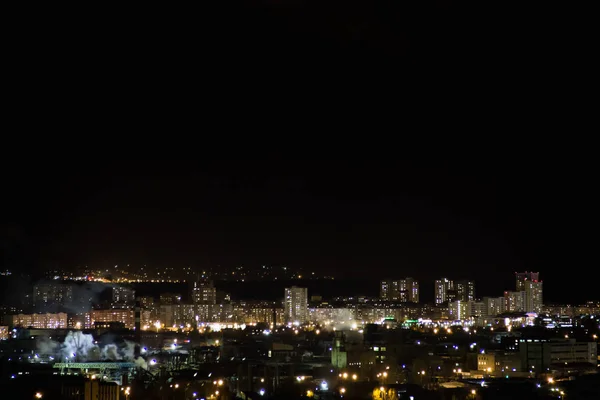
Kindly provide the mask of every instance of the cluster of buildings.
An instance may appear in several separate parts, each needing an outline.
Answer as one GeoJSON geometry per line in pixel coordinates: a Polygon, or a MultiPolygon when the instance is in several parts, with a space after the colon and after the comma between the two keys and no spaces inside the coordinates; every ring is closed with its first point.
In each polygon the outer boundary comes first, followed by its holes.
{"type": "MultiPolygon", "coordinates": [[[[355,297],[345,298],[339,302],[323,299],[319,296],[309,297],[307,288],[294,286],[285,288],[282,301],[231,301],[230,296],[218,290],[210,280],[200,279],[190,284],[188,296],[177,293],[162,293],[157,297],[136,295],[134,289],[127,285],[90,283],[80,287],[67,282],[52,280],[34,285],[32,300],[34,313],[14,313],[3,318],[4,326],[18,326],[50,329],[61,328],[89,329],[110,324],[132,330],[136,324],[135,305],[139,307],[140,330],[196,328],[204,324],[241,325],[264,323],[271,325],[318,323],[342,327],[356,327],[390,318],[399,321],[427,321],[480,326],[488,326],[495,321],[511,320],[504,325],[532,324],[536,316],[555,311],[562,319],[566,310],[543,306],[543,287],[537,272],[516,273],[515,290],[504,292],[504,296],[476,298],[474,281],[442,278],[434,281],[434,302],[429,304],[420,302],[419,282],[412,278],[380,281],[380,298],[355,297]]],[[[573,315],[565,321],[551,318],[547,322],[548,327],[569,323],[577,310],[571,309],[573,315]]]]}
{"type": "MultiPolygon", "coordinates": [[[[465,280],[452,280],[445,278],[434,280],[434,305],[448,308],[448,318],[458,320],[481,317],[491,317],[505,313],[534,313],[539,314],[543,312],[543,285],[538,272],[516,273],[515,291],[505,291],[503,296],[476,298],[474,281],[465,280]]],[[[410,277],[399,280],[381,280],[380,285],[380,299],[384,301],[406,303],[419,303],[419,282],[410,277]]]]}

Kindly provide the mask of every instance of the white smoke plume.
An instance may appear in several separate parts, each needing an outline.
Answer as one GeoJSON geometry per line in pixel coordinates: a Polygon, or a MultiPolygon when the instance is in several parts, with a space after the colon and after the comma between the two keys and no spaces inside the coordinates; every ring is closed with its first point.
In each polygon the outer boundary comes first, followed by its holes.
{"type": "Polygon", "coordinates": [[[47,337],[40,337],[37,342],[37,349],[39,354],[46,355],[55,355],[59,347],[59,343],[50,339],[47,337]]]}
{"type": "Polygon", "coordinates": [[[93,360],[97,360],[98,347],[94,342],[93,336],[90,334],[85,334],[79,331],[73,332],[69,331],[61,347],[62,358],[67,358],[70,360],[80,360],[84,361],[93,360]]]}
{"type": "Polygon", "coordinates": [[[121,359],[121,357],[118,351],[118,347],[116,345],[112,344],[108,344],[102,349],[101,354],[102,359],[115,361],[121,359]]]}
{"type": "Polygon", "coordinates": [[[133,361],[134,357],[135,343],[129,341],[125,341],[125,346],[121,348],[121,355],[122,353],[124,359],[128,361],[133,361]]]}
{"type": "Polygon", "coordinates": [[[59,357],[61,361],[79,362],[105,360],[117,361],[118,360],[124,360],[134,362],[141,367],[147,369],[147,363],[143,358],[139,357],[135,359],[134,351],[135,347],[135,343],[126,340],[122,346],[112,343],[102,346],[98,346],[91,334],[86,334],[79,331],[69,331],[63,343],[58,342],[45,337],[38,339],[37,344],[38,353],[51,356],[59,357]]]}
{"type": "Polygon", "coordinates": [[[321,310],[317,309],[311,310],[311,319],[323,326],[340,330],[345,330],[357,328],[357,323],[354,310],[343,308],[338,309],[325,309],[321,310]]]}
{"type": "Polygon", "coordinates": [[[148,369],[148,365],[146,361],[141,357],[139,357],[134,361],[137,367],[147,370],[148,369]]]}

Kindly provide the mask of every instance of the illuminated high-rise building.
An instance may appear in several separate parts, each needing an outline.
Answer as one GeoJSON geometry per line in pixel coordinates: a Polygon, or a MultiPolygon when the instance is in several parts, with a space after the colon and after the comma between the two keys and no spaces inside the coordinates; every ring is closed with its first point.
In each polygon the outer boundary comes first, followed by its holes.
{"type": "Polygon", "coordinates": [[[380,282],[380,296],[381,300],[390,301],[408,302],[419,303],[419,282],[410,277],[402,280],[384,280],[380,282]]]}
{"type": "Polygon", "coordinates": [[[515,273],[516,279],[516,291],[521,291],[525,290],[525,283],[529,281],[530,282],[539,282],[539,272],[530,272],[526,271],[522,273],[515,273]]]}
{"type": "Polygon", "coordinates": [[[284,309],[286,322],[296,323],[294,322],[303,323],[308,321],[308,301],[307,288],[303,288],[294,286],[290,288],[285,288],[284,305],[284,309]]]}
{"type": "Polygon", "coordinates": [[[434,294],[435,292],[435,304],[441,304],[447,301],[447,289],[449,288],[451,281],[445,278],[444,277],[443,279],[435,281],[434,294]]]}
{"type": "Polygon", "coordinates": [[[217,295],[216,290],[212,282],[194,282],[192,290],[192,296],[194,304],[216,304],[217,295]]]}
{"type": "Polygon", "coordinates": [[[526,307],[526,291],[507,291],[504,293],[505,305],[505,312],[524,312],[526,307]]]}
{"type": "Polygon", "coordinates": [[[526,271],[523,273],[516,273],[516,290],[525,292],[525,302],[523,311],[530,312],[540,313],[543,306],[543,284],[539,279],[539,272],[530,272],[526,271]]]}
{"type": "Polygon", "coordinates": [[[473,281],[469,281],[463,280],[465,281],[455,281],[454,284],[456,292],[456,296],[457,300],[460,300],[464,302],[469,301],[475,301],[475,284],[473,281]]]}
{"type": "Polygon", "coordinates": [[[34,285],[33,290],[33,304],[35,309],[39,311],[60,310],[66,305],[70,304],[74,301],[73,294],[73,286],[65,283],[50,281],[52,282],[44,282],[34,285]]]}
{"type": "Polygon", "coordinates": [[[459,301],[466,302],[475,300],[475,283],[472,281],[460,280],[462,281],[454,281],[444,278],[435,281],[434,291],[435,295],[435,304],[441,304],[447,302],[459,301]]]}

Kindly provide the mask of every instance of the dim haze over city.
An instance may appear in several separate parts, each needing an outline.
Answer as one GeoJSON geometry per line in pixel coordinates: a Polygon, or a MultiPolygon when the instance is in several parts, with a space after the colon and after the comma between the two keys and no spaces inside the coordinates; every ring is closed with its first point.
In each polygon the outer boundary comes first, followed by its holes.
{"type": "Polygon", "coordinates": [[[3,224],[1,240],[2,269],[40,275],[47,270],[73,271],[77,267],[87,266],[93,269],[120,268],[189,268],[195,274],[207,269],[229,271],[241,266],[249,270],[285,266],[304,275],[332,276],[339,281],[336,295],[377,294],[381,279],[398,279],[409,276],[421,281],[422,301],[433,301],[433,281],[442,278],[475,280],[478,297],[513,290],[515,271],[539,271],[544,284],[545,300],[557,302],[582,302],[597,297],[593,280],[581,279],[579,271],[586,268],[591,242],[579,227],[591,203],[590,190],[584,183],[584,166],[566,166],[535,158],[505,163],[500,160],[478,160],[459,162],[396,162],[288,160],[238,160],[214,162],[149,161],[107,161],[79,164],[75,171],[70,166],[23,170],[3,182],[3,224]]]}

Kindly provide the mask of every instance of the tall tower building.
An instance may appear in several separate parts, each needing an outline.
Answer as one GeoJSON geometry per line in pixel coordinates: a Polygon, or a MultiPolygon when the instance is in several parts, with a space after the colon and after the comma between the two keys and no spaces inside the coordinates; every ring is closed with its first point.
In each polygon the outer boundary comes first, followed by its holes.
{"type": "Polygon", "coordinates": [[[525,290],[525,283],[529,281],[535,282],[539,282],[539,272],[530,272],[526,271],[522,273],[515,273],[516,279],[516,291],[520,291],[525,290]]]}
{"type": "Polygon", "coordinates": [[[195,304],[216,304],[216,289],[212,282],[194,282],[192,290],[192,299],[195,304]]]}
{"type": "Polygon", "coordinates": [[[451,281],[445,278],[440,279],[442,280],[436,280],[435,283],[434,291],[435,295],[435,304],[441,304],[447,301],[447,290],[451,281]]]}
{"type": "Polygon", "coordinates": [[[525,297],[523,310],[527,312],[533,312],[540,313],[543,305],[543,285],[539,278],[539,272],[530,272],[526,271],[523,273],[516,273],[516,291],[525,292],[525,297]]]}
{"type": "Polygon", "coordinates": [[[304,323],[308,321],[308,303],[307,288],[303,288],[294,286],[290,288],[285,288],[284,305],[284,310],[286,322],[294,323],[295,322],[304,323]]]}
{"type": "Polygon", "coordinates": [[[526,291],[507,291],[504,293],[505,303],[505,312],[524,312],[526,307],[526,291]]]}
{"type": "Polygon", "coordinates": [[[456,292],[456,296],[457,300],[460,300],[464,302],[469,301],[475,301],[475,283],[472,281],[468,281],[458,281],[454,282],[456,292]]]}
{"type": "Polygon", "coordinates": [[[443,278],[439,280],[436,280],[434,289],[435,295],[435,304],[441,304],[447,302],[459,301],[466,302],[475,300],[475,283],[472,281],[461,280],[463,281],[454,281],[443,278]]]}
{"type": "Polygon", "coordinates": [[[419,301],[419,282],[409,277],[401,280],[384,280],[380,282],[380,299],[387,301],[411,302],[418,303],[419,301]]]}

